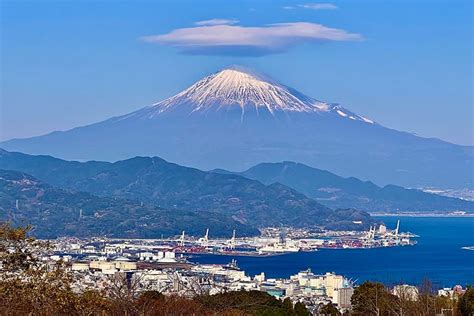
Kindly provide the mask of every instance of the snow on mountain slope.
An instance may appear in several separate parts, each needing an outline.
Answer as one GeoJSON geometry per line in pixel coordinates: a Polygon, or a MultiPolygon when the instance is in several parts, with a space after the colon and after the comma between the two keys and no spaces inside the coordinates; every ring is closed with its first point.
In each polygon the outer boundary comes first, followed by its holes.
{"type": "Polygon", "coordinates": [[[263,111],[274,115],[279,112],[317,113],[321,114],[328,113],[336,114],[343,118],[360,121],[373,124],[373,121],[346,110],[337,104],[323,102],[307,96],[295,90],[285,86],[263,76],[241,68],[234,67],[219,71],[200,80],[188,88],[174,96],[139,111],[128,117],[135,116],[153,118],[161,114],[186,107],[189,114],[204,113],[212,111],[226,111],[238,109],[243,119],[245,113],[254,112],[258,115],[263,111]]]}

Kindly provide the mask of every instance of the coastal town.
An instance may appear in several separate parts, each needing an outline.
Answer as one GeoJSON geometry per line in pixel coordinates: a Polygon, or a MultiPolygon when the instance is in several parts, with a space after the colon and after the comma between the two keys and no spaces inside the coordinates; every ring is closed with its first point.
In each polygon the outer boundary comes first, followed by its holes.
{"type": "MultiPolygon", "coordinates": [[[[208,228],[202,237],[187,236],[184,232],[174,238],[150,239],[114,239],[103,237],[98,237],[83,239],[67,237],[50,240],[51,250],[41,255],[41,261],[46,266],[53,266],[59,263],[64,264],[74,280],[73,287],[74,291],[81,292],[91,288],[99,290],[112,287],[117,278],[124,280],[127,286],[137,292],[156,291],[165,295],[175,295],[189,297],[205,294],[211,295],[231,291],[263,291],[279,299],[289,299],[294,303],[303,303],[310,312],[317,313],[321,306],[332,304],[343,312],[351,309],[351,298],[357,285],[355,281],[333,272],[315,273],[309,269],[284,278],[267,277],[264,271],[254,276],[249,275],[239,267],[235,259],[229,260],[229,264],[204,264],[194,263],[188,259],[196,254],[263,256],[283,255],[301,251],[315,251],[326,248],[337,249],[406,246],[415,244],[413,234],[399,232],[399,221],[395,229],[389,230],[384,224],[364,232],[340,231],[313,231],[306,229],[282,228],[265,228],[259,237],[238,238],[235,230],[229,239],[212,239],[208,228]]],[[[413,291],[417,290],[414,286],[403,285],[413,291]]],[[[447,293],[451,293],[452,289],[443,289],[447,293]]]]}
{"type": "MultiPolygon", "coordinates": [[[[138,292],[149,291],[156,291],[165,295],[175,295],[191,298],[197,295],[212,295],[233,291],[262,291],[280,300],[290,299],[293,304],[302,303],[311,314],[318,314],[322,307],[329,304],[335,307],[341,313],[351,310],[351,301],[357,282],[335,272],[317,273],[308,269],[285,278],[266,277],[265,272],[251,276],[241,269],[233,258],[228,264],[201,264],[192,262],[187,259],[194,254],[204,254],[208,253],[224,255],[245,253],[252,256],[284,255],[288,253],[303,251],[315,251],[319,248],[364,248],[414,245],[413,234],[399,232],[399,222],[394,230],[389,230],[383,225],[377,228],[372,227],[366,233],[328,231],[315,233],[304,230],[273,228],[264,229],[261,236],[257,238],[237,238],[235,233],[227,240],[210,238],[208,229],[203,237],[191,237],[184,234],[175,238],[151,240],[143,239],[110,239],[97,237],[88,239],[68,238],[61,238],[51,241],[53,251],[43,255],[41,259],[44,264],[53,266],[59,262],[64,263],[68,270],[74,277],[73,289],[78,292],[93,288],[100,290],[113,287],[116,280],[124,280],[126,286],[138,292]]],[[[406,284],[399,284],[390,289],[395,296],[408,295],[415,301],[418,294],[418,287],[406,284]]],[[[438,295],[452,298],[463,293],[464,289],[457,285],[451,288],[439,288],[438,295]]]]}

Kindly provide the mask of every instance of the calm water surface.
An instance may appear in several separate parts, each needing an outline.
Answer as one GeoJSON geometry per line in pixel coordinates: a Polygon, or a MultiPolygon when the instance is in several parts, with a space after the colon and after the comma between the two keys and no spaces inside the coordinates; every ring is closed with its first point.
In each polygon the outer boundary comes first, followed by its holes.
{"type": "Polygon", "coordinates": [[[321,250],[317,252],[299,253],[269,257],[239,257],[207,255],[194,257],[192,261],[203,263],[227,263],[234,257],[237,261],[239,266],[251,276],[263,272],[269,277],[287,277],[310,267],[315,273],[335,272],[361,282],[365,280],[376,280],[391,285],[403,282],[414,284],[419,284],[425,278],[429,278],[436,287],[451,286],[457,284],[474,284],[474,251],[460,249],[464,246],[474,246],[474,217],[451,217],[447,218],[433,217],[378,217],[390,228],[395,227],[397,218],[401,220],[400,231],[408,231],[421,236],[417,238],[418,244],[414,246],[372,249],[357,249],[321,250]]]}

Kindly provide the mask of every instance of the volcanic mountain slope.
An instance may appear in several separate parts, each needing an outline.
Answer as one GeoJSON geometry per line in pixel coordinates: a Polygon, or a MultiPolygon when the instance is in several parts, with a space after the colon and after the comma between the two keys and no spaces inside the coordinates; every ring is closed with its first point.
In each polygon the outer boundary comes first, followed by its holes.
{"type": "Polygon", "coordinates": [[[236,175],[224,175],[180,166],[156,157],[138,157],[114,163],[92,162],[83,163],[66,161],[46,156],[32,156],[4,151],[0,151],[0,168],[14,170],[29,173],[55,186],[72,190],[83,191],[99,196],[131,200],[150,205],[155,205],[170,210],[182,210],[199,213],[204,211],[210,218],[213,214],[229,217],[243,225],[254,228],[270,226],[288,225],[297,227],[310,226],[338,227],[362,229],[375,222],[367,213],[350,209],[333,211],[300,193],[283,185],[276,183],[266,186],[259,182],[236,175]],[[361,225],[352,223],[360,220],[364,223],[361,225]]]}
{"type": "Polygon", "coordinates": [[[237,69],[227,69],[204,78],[180,93],[172,97],[147,108],[138,111],[126,117],[128,119],[135,117],[147,118],[151,119],[160,115],[184,114],[190,116],[203,115],[212,115],[216,113],[220,115],[238,115],[242,121],[250,118],[254,115],[259,116],[284,116],[289,113],[331,113],[357,121],[362,121],[373,124],[371,120],[357,115],[335,104],[329,104],[306,96],[293,89],[282,85],[263,76],[236,68],[237,69]]]}
{"type": "Polygon", "coordinates": [[[428,139],[386,128],[339,105],[317,100],[267,78],[241,69],[226,69],[204,78],[177,95],[135,112],[64,132],[55,132],[42,136],[25,139],[10,140],[0,145],[5,149],[37,154],[48,154],[68,159],[91,160],[116,160],[139,155],[146,156],[159,156],[168,160],[206,170],[220,168],[231,170],[244,170],[261,162],[295,161],[335,172],[343,176],[355,176],[362,179],[370,179],[378,184],[395,184],[411,187],[427,186],[436,187],[471,188],[473,184],[473,147],[455,145],[436,139],[428,139]]]}
{"type": "MultiPolygon", "coordinates": [[[[424,211],[455,211],[459,210],[474,212],[474,202],[432,194],[413,189],[406,189],[400,186],[390,185],[380,187],[369,181],[362,181],[354,177],[344,178],[327,171],[314,168],[298,163],[285,161],[280,163],[262,163],[238,174],[248,178],[257,180],[267,185],[278,182],[288,186],[306,195],[331,208],[343,208],[352,207],[369,212],[424,211]]],[[[230,174],[230,171],[215,170],[215,172],[230,174]]]]}
{"type": "Polygon", "coordinates": [[[190,234],[199,235],[203,233],[206,228],[212,227],[212,233],[216,236],[228,236],[234,228],[242,235],[255,235],[259,231],[254,227],[244,225],[223,214],[218,214],[207,212],[194,212],[179,210],[168,210],[129,200],[95,196],[89,193],[59,189],[51,186],[25,173],[0,169],[0,221],[9,221],[16,225],[24,225],[31,224],[33,228],[32,234],[40,238],[54,238],[60,236],[100,236],[138,238],[159,238],[162,234],[168,236],[177,234],[184,230],[190,234]]]}

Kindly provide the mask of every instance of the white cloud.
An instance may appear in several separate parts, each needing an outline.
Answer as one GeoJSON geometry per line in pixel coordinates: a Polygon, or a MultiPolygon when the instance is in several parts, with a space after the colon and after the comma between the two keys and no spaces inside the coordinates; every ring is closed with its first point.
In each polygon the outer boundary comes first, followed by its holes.
{"type": "Polygon", "coordinates": [[[195,23],[195,25],[202,26],[206,26],[225,25],[232,25],[238,23],[239,21],[235,19],[211,19],[209,20],[199,21],[195,23]]]}
{"type": "Polygon", "coordinates": [[[282,9],[288,10],[292,10],[296,8],[293,6],[283,6],[282,9]]]}
{"type": "Polygon", "coordinates": [[[320,24],[305,22],[296,22],[292,23],[283,23],[273,24],[257,27],[249,27],[233,25],[210,25],[176,29],[166,34],[145,36],[139,38],[144,42],[160,44],[179,48],[182,52],[192,54],[236,55],[249,56],[256,56],[263,55],[285,51],[297,45],[307,43],[337,41],[357,41],[363,39],[360,34],[346,32],[345,30],[327,27],[320,24]]]}
{"type": "Polygon", "coordinates": [[[334,10],[339,8],[335,5],[330,3],[310,3],[306,4],[303,4],[298,6],[306,9],[319,10],[334,10]]]}

